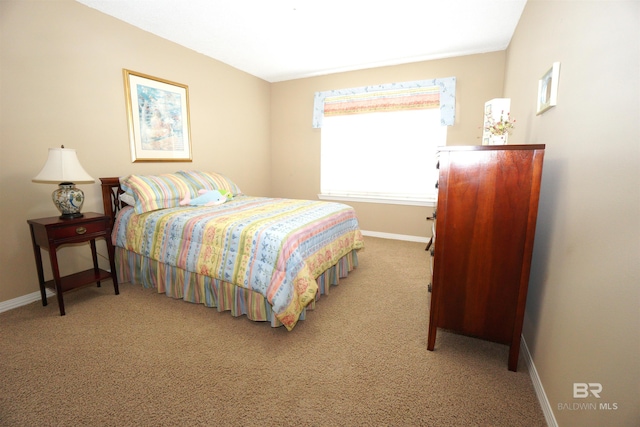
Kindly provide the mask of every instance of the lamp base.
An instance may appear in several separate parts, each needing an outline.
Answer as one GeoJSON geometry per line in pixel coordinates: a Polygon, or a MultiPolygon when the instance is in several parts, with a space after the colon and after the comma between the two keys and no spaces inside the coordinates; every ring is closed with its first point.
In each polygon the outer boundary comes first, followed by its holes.
{"type": "Polygon", "coordinates": [[[59,183],[59,188],[52,193],[52,199],[57,208],[61,213],[60,219],[72,219],[82,217],[83,215],[80,211],[84,201],[84,194],[81,189],[76,188],[74,183],[68,182],[59,183]]]}
{"type": "Polygon", "coordinates": [[[84,216],[82,213],[78,212],[79,213],[67,214],[63,214],[58,217],[63,220],[67,220],[71,219],[80,218],[84,216]]]}

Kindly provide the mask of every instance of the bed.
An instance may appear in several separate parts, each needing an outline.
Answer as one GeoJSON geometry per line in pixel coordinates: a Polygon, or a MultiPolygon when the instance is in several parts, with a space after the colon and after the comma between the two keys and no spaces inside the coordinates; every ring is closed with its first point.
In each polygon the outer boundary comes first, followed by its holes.
{"type": "Polygon", "coordinates": [[[104,212],[112,219],[116,269],[120,283],[129,282],[151,288],[170,297],[215,308],[219,311],[230,311],[233,316],[245,316],[254,321],[270,322],[273,327],[283,326],[290,332],[299,320],[305,320],[307,310],[314,308],[319,297],[329,293],[330,286],[335,285],[358,265],[357,253],[365,247],[354,209],[346,204],[305,200],[245,196],[233,181],[221,174],[198,171],[179,171],[172,174],[101,178],[104,212]],[[196,197],[199,190],[218,190],[230,195],[231,200],[215,206],[182,206],[178,203],[188,194],[196,197]]]}

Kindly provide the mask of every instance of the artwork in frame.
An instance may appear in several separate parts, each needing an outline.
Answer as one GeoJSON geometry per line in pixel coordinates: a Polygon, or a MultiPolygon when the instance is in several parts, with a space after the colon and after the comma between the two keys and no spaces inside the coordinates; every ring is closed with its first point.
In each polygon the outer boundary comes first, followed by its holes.
{"type": "Polygon", "coordinates": [[[552,66],[542,77],[539,81],[538,86],[537,111],[536,115],[540,115],[557,104],[557,98],[560,64],[559,62],[554,62],[552,66]]]}
{"type": "Polygon", "coordinates": [[[188,86],[125,69],[123,70],[130,145],[132,162],[181,161],[192,161],[190,130],[188,86]]]}

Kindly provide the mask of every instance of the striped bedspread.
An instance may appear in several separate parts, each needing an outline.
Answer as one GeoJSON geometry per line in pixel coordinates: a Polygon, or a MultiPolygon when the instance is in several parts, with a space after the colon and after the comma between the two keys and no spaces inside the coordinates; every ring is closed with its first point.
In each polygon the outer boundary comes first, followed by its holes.
{"type": "Polygon", "coordinates": [[[318,287],[315,278],[352,250],[364,248],[364,244],[355,213],[351,207],[343,204],[305,200],[279,199],[240,196],[224,204],[210,207],[178,207],[137,214],[129,207],[121,210],[114,225],[113,242],[115,246],[121,247],[160,262],[242,286],[262,294],[272,306],[276,316],[289,331],[294,327],[303,309],[315,298],[318,287]]]}

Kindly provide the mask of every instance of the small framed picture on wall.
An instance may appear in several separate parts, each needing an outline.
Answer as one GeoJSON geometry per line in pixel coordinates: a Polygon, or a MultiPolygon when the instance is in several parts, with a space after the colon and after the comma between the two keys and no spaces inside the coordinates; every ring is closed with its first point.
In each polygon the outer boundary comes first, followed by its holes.
{"type": "Polygon", "coordinates": [[[557,97],[559,76],[560,66],[560,62],[554,62],[551,68],[545,72],[545,73],[539,81],[538,86],[537,111],[536,115],[540,115],[557,104],[557,97]]]}

